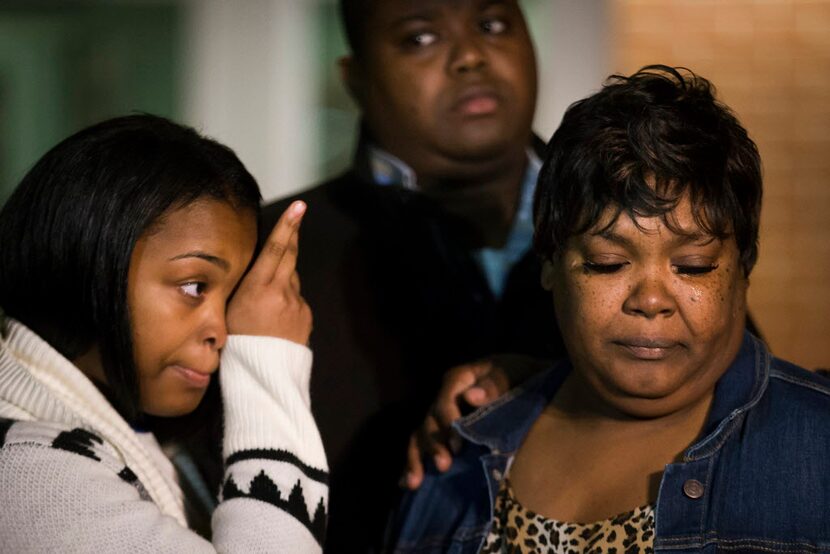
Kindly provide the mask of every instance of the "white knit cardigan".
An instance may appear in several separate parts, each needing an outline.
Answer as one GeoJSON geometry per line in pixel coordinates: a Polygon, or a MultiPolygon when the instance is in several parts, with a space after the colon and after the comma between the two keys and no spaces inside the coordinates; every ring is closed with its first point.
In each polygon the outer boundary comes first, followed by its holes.
{"type": "Polygon", "coordinates": [[[64,551],[83,550],[82,545],[95,545],[104,551],[246,551],[250,548],[290,552],[319,551],[322,540],[321,517],[327,510],[327,468],[323,446],[310,412],[309,385],[311,354],[306,347],[276,338],[231,336],[222,352],[220,377],[225,413],[224,455],[226,460],[224,496],[213,516],[213,546],[187,529],[182,490],[153,460],[158,458],[80,370],[18,321],[7,319],[0,338],[0,417],[7,420],[0,447],[0,507],[0,544],[0,551],[39,551],[58,546],[64,551]],[[102,440],[88,443],[94,447],[91,457],[53,447],[53,434],[82,428],[102,440]],[[91,494],[70,495],[79,476],[89,473],[91,494]],[[309,514],[284,501],[298,489],[309,514]],[[66,494],[56,513],[51,513],[46,498],[66,494]],[[67,537],[44,531],[72,528],[72,544],[65,544],[67,537]],[[124,506],[132,506],[135,520],[124,524],[124,506]],[[52,518],[50,526],[38,525],[42,517],[52,518]],[[138,479],[130,485],[125,478],[125,472],[138,479]],[[20,489],[24,470],[28,487],[20,489]],[[66,527],[54,526],[54,519],[66,522],[66,527]],[[64,476],[61,467],[73,472],[64,476]],[[123,525],[118,533],[108,531],[123,525]],[[256,480],[269,486],[255,486],[256,480]]]}

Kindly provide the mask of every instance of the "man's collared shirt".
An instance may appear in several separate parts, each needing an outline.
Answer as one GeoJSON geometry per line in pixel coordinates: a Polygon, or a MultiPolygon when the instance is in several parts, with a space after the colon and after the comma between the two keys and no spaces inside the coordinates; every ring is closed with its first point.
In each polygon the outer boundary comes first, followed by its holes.
{"type": "MultiPolygon", "coordinates": [[[[485,248],[474,250],[473,254],[484,274],[492,294],[498,299],[502,296],[510,272],[516,263],[527,253],[531,246],[533,235],[532,206],[538,175],[541,168],[541,160],[532,150],[528,149],[528,164],[523,178],[517,210],[505,245],[501,248],[485,248]]],[[[371,171],[374,180],[377,184],[387,186],[399,186],[415,192],[419,191],[416,173],[402,160],[375,146],[370,146],[368,150],[371,171]]]]}

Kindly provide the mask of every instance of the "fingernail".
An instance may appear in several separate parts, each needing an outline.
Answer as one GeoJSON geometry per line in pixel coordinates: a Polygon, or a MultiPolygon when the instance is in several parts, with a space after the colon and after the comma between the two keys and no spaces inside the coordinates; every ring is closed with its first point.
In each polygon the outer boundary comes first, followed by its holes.
{"type": "Polygon", "coordinates": [[[291,211],[294,216],[300,216],[305,212],[306,208],[306,204],[301,201],[295,201],[291,207],[291,211]]]}
{"type": "Polygon", "coordinates": [[[466,395],[469,401],[474,402],[479,402],[485,399],[485,391],[478,387],[468,389],[466,395]]]}
{"type": "Polygon", "coordinates": [[[407,473],[406,478],[406,483],[407,487],[411,489],[415,487],[416,478],[414,474],[410,473],[407,473]]]}

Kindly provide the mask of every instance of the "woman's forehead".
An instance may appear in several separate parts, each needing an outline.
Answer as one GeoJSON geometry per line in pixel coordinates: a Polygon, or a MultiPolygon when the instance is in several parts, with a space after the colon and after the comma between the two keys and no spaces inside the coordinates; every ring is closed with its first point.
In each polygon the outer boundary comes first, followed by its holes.
{"type": "Polygon", "coordinates": [[[694,210],[687,196],[683,196],[674,208],[664,213],[655,215],[641,215],[624,210],[617,206],[608,206],[596,222],[584,235],[606,238],[613,237],[628,237],[632,239],[640,235],[653,235],[674,242],[685,242],[706,243],[720,238],[705,224],[706,219],[702,209],[694,210]]]}

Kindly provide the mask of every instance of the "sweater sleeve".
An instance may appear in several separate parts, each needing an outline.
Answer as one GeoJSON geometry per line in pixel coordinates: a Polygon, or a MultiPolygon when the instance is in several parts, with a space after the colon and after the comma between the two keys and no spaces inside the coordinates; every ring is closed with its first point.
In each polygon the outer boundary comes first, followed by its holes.
{"type": "Polygon", "coordinates": [[[321,552],[327,511],[328,475],[323,448],[310,411],[308,388],[312,353],[305,347],[276,338],[230,336],[222,355],[220,375],[226,414],[224,448],[226,471],[219,504],[212,517],[212,544],[160,511],[114,449],[92,433],[82,429],[65,429],[50,423],[0,421],[0,505],[14,509],[0,509],[0,552],[70,551],[87,552],[289,552],[321,552]]]}
{"type": "Polygon", "coordinates": [[[222,550],[247,544],[242,550],[252,549],[258,544],[268,544],[267,551],[304,552],[320,551],[325,533],[328,496],[328,470],[322,442],[310,410],[309,387],[312,355],[308,348],[289,341],[270,337],[230,336],[223,350],[220,375],[225,415],[224,452],[226,471],[219,505],[213,515],[214,543],[222,550]]]}

